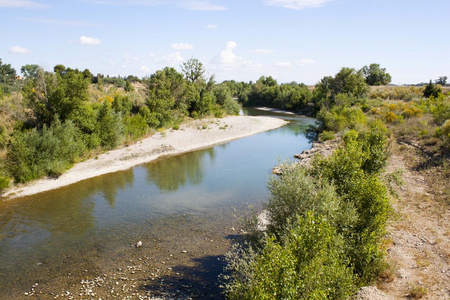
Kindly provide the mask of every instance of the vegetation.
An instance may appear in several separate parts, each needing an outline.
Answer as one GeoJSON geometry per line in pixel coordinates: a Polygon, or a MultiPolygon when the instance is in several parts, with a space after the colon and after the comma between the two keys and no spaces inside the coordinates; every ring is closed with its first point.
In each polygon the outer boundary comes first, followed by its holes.
{"type": "MultiPolygon", "coordinates": [[[[309,129],[309,136],[323,140],[333,139],[338,136],[343,137],[343,143],[329,158],[315,157],[310,169],[297,165],[283,164],[283,176],[272,177],[269,182],[270,198],[265,207],[270,223],[265,231],[258,230],[257,221],[250,222],[249,232],[243,239],[227,256],[227,273],[223,276],[226,295],[231,299],[348,299],[358,287],[374,282],[387,266],[384,258],[383,239],[390,208],[388,195],[389,187],[381,180],[388,156],[388,138],[392,135],[418,147],[431,162],[442,164],[444,169],[448,166],[450,133],[450,97],[444,94],[440,85],[430,83],[425,87],[379,87],[369,88],[369,85],[384,85],[390,82],[390,75],[375,63],[358,71],[346,67],[333,77],[326,76],[316,85],[307,101],[294,109],[301,110],[308,106],[308,112],[316,116],[318,123],[309,129]]],[[[265,105],[281,108],[277,91],[283,89],[271,78],[262,77],[252,88],[242,102],[246,105],[265,105]]]]}
{"type": "Polygon", "coordinates": [[[387,131],[383,126],[375,125],[366,134],[359,134],[355,131],[349,131],[344,138],[345,144],[334,152],[330,158],[316,158],[311,169],[298,165],[285,166],[282,177],[272,177],[269,183],[270,197],[266,209],[271,223],[264,234],[258,233],[248,237],[249,244],[244,244],[228,255],[228,267],[229,275],[225,276],[227,296],[232,299],[347,299],[360,286],[372,282],[383,269],[384,263],[381,242],[385,229],[389,207],[387,192],[379,177],[386,162],[387,131]]]}
{"type": "MultiPolygon", "coordinates": [[[[280,84],[270,76],[262,76],[254,83],[227,81],[217,84],[213,77],[205,78],[206,70],[201,62],[193,58],[181,65],[182,72],[166,67],[143,79],[134,76],[111,77],[56,65],[51,73],[34,65],[25,65],[21,69],[24,78],[20,80],[11,65],[0,63],[0,191],[13,183],[21,183],[45,176],[58,177],[76,162],[126,143],[132,142],[160,128],[178,128],[185,118],[221,117],[227,114],[239,114],[238,99],[245,106],[266,106],[305,113],[316,117],[318,122],[309,129],[309,136],[323,140],[342,138],[342,145],[328,158],[316,157],[309,168],[284,162],[282,177],[271,177],[268,186],[271,195],[265,208],[271,223],[264,232],[251,227],[244,241],[228,254],[228,271],[224,277],[227,298],[235,299],[348,299],[358,287],[373,282],[385,267],[382,243],[389,211],[388,190],[381,178],[388,156],[388,137],[394,137],[417,147],[425,156],[429,164],[448,166],[450,143],[450,98],[446,91],[447,76],[421,87],[388,87],[392,77],[376,63],[359,69],[343,68],[333,76],[324,76],[313,88],[297,82],[280,84]]],[[[418,298],[425,291],[411,289],[410,294],[418,298]]]]}
{"type": "Polygon", "coordinates": [[[166,127],[176,128],[186,117],[199,118],[210,116],[222,117],[227,114],[239,114],[240,106],[233,98],[227,85],[217,85],[212,78],[204,78],[205,70],[201,62],[193,58],[183,64],[181,74],[173,68],[165,68],[142,80],[134,76],[121,77],[93,76],[89,70],[82,71],[56,64],[52,72],[46,71],[36,65],[26,65],[21,68],[24,79],[18,78],[14,69],[9,65],[0,63],[0,134],[0,189],[7,187],[11,182],[20,183],[46,176],[58,177],[76,162],[106,150],[114,149],[122,143],[136,140],[159,128],[166,127]]]}

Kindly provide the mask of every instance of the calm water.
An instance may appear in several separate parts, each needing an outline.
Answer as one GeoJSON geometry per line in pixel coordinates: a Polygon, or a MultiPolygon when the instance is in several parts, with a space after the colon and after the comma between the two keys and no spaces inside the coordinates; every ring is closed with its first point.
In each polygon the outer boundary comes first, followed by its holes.
{"type": "MultiPolygon", "coordinates": [[[[79,269],[100,265],[100,262],[121,260],[115,254],[121,247],[127,247],[145,233],[157,235],[161,227],[156,225],[163,220],[175,227],[190,224],[186,231],[195,231],[195,220],[203,218],[202,225],[207,227],[219,219],[232,219],[235,210],[244,209],[250,205],[259,205],[267,199],[266,179],[278,160],[289,158],[310,146],[303,133],[308,124],[313,123],[313,119],[276,114],[293,122],[287,126],[210,148],[165,159],[123,171],[94,178],[53,191],[0,203],[0,295],[22,287],[46,276],[55,276],[74,265],[79,269]]],[[[245,114],[254,115],[269,114],[246,109],[245,114]]]]}

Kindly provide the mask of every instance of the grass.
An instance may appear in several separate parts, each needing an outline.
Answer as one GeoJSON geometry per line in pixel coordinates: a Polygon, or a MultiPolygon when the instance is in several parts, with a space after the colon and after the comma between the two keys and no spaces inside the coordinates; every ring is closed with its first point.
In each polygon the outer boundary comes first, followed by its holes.
{"type": "Polygon", "coordinates": [[[427,288],[423,286],[418,284],[415,284],[411,286],[410,287],[407,294],[408,296],[408,298],[415,299],[420,299],[424,297],[427,293],[427,288]]]}

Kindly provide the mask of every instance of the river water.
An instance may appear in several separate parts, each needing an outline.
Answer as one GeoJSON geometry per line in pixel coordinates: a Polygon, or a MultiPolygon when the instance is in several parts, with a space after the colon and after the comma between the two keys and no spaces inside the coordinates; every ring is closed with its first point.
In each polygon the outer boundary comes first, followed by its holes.
{"type": "MultiPolygon", "coordinates": [[[[304,129],[315,120],[298,116],[270,113],[246,109],[243,114],[254,115],[272,115],[290,120],[290,124],[280,128],[213,147],[163,159],[127,170],[90,179],[56,190],[27,197],[0,202],[0,299],[14,299],[39,295],[41,299],[53,298],[67,292],[76,299],[81,298],[81,280],[102,276],[111,278],[114,286],[119,275],[124,276],[126,268],[129,278],[134,277],[134,289],[154,292],[164,281],[160,275],[155,282],[154,272],[164,273],[167,284],[170,280],[170,272],[174,273],[173,281],[182,281],[184,277],[196,278],[197,287],[191,282],[187,289],[201,298],[208,294],[194,290],[205,288],[223,265],[215,263],[229,247],[241,214],[251,206],[259,208],[267,198],[267,179],[277,162],[309,148],[310,144],[304,135],[304,129]],[[144,245],[138,249],[134,245],[141,240],[144,245]],[[137,277],[136,272],[148,272],[137,277]]],[[[217,286],[209,289],[210,295],[218,294],[217,286]]],[[[110,286],[103,293],[111,296],[110,286]]],[[[180,292],[177,282],[175,294],[180,292]]]]}

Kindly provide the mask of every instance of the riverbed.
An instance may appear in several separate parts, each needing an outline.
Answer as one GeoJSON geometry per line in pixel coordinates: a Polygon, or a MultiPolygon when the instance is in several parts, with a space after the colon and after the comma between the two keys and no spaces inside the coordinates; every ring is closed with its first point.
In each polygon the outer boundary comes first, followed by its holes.
{"type": "Polygon", "coordinates": [[[113,299],[187,298],[222,299],[222,295],[217,276],[222,272],[224,256],[233,242],[242,232],[241,224],[245,215],[261,208],[267,197],[266,181],[277,162],[311,147],[303,132],[315,120],[303,117],[248,110],[245,114],[277,116],[292,122],[283,127],[212,147],[162,159],[127,170],[96,177],[58,189],[35,195],[13,199],[0,204],[0,293],[4,299],[38,298],[113,299]]]}

